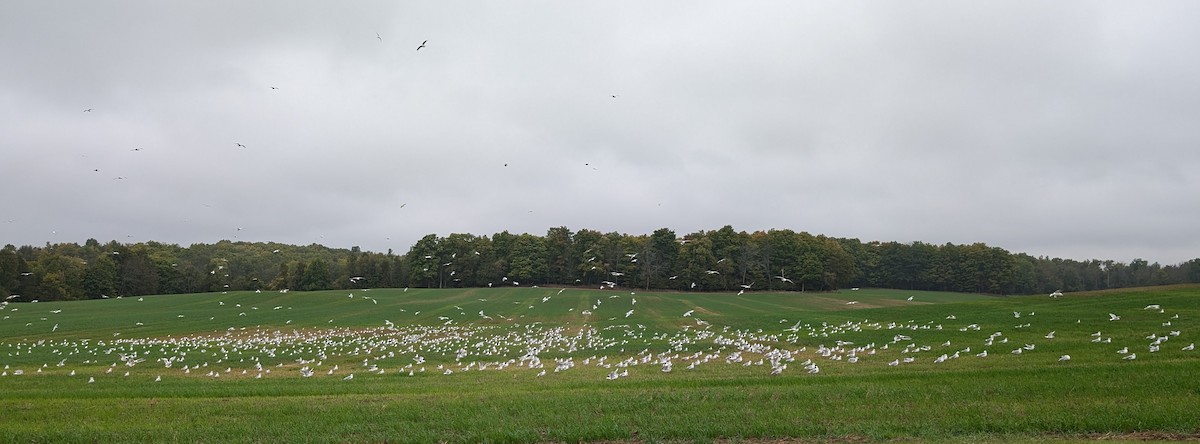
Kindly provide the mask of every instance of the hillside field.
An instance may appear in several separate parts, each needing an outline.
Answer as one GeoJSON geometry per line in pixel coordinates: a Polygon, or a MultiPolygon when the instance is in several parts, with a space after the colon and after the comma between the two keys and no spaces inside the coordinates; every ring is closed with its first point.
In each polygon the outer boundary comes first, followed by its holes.
{"type": "Polygon", "coordinates": [[[969,294],[872,289],[819,293],[675,293],[593,288],[372,289],[307,292],[239,292],[133,297],[67,302],[7,302],[0,318],[0,441],[11,442],[497,442],[927,441],[974,442],[1176,439],[1200,438],[1200,350],[1200,286],[1171,286],[1049,296],[998,297],[969,294]]]}

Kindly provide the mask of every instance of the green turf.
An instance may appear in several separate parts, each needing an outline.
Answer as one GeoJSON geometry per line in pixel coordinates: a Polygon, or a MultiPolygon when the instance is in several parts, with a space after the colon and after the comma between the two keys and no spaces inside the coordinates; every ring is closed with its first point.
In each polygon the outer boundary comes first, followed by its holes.
{"type": "Polygon", "coordinates": [[[1102,293],[1003,298],[964,294],[867,289],[829,293],[675,293],[585,289],[517,288],[450,290],[409,289],[173,295],[72,302],[9,304],[0,321],[0,440],[7,442],[550,442],[613,441],[680,442],[806,440],[975,442],[1176,439],[1200,435],[1200,351],[1182,349],[1197,340],[1200,286],[1178,286],[1102,293]]]}

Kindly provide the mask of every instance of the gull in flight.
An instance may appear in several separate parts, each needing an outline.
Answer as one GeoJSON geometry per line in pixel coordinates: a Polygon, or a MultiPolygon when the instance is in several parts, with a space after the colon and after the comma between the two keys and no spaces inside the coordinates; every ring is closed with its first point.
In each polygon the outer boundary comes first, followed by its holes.
{"type": "Polygon", "coordinates": [[[428,40],[424,40],[416,49],[418,51],[422,48],[426,47],[426,42],[427,44],[428,40]]]}
{"type": "Polygon", "coordinates": [[[1120,319],[1121,318],[1117,315],[1112,313],[1109,313],[1109,320],[1111,321],[1115,321],[1120,319]]]}
{"type": "Polygon", "coordinates": [[[377,38],[382,44],[382,40],[381,36],[377,31],[376,36],[377,34],[377,38]]]}
{"type": "Polygon", "coordinates": [[[247,148],[246,147],[244,144],[240,143],[236,143],[236,146],[243,148],[247,148]]]}

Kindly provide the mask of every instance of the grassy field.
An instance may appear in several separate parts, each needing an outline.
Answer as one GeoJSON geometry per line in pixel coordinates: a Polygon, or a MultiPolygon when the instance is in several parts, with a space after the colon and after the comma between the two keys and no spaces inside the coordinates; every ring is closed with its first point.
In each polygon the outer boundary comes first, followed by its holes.
{"type": "Polygon", "coordinates": [[[902,441],[977,442],[1179,439],[1200,437],[1200,351],[1194,350],[1200,316],[1200,286],[1182,286],[1082,294],[1001,298],[966,294],[867,289],[829,293],[702,294],[554,288],[509,288],[456,290],[388,289],[319,292],[199,294],[49,303],[13,303],[4,307],[0,324],[0,440],[7,442],[674,442],[902,441]]]}

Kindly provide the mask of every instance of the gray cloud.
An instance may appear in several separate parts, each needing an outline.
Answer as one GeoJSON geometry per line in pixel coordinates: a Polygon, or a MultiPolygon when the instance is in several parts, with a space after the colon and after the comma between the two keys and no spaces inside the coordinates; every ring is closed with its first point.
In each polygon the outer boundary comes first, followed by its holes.
{"type": "Polygon", "coordinates": [[[0,8],[0,153],[0,221],[5,243],[81,242],[87,238],[188,243],[230,239],[404,250],[425,233],[543,232],[553,225],[643,234],[665,226],[681,233],[730,225],[743,230],[787,228],[856,239],[988,244],[1037,255],[1176,263],[1200,256],[1198,149],[1200,63],[1193,57],[1200,7],[1181,2],[922,2],[918,3],[676,2],[597,4],[562,3],[212,2],[187,5],[129,2],[5,2],[0,8]]]}

